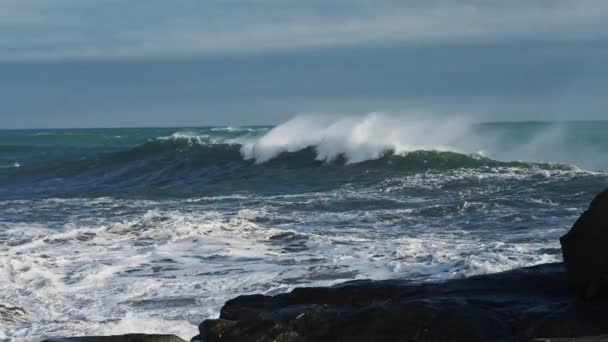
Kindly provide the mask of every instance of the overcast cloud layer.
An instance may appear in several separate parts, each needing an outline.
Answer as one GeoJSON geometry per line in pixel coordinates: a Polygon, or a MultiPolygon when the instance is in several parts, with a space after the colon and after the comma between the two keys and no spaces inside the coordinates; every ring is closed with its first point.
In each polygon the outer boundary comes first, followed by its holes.
{"type": "Polygon", "coordinates": [[[377,110],[400,111],[424,110],[443,115],[467,113],[485,120],[566,119],[605,119],[608,105],[608,1],[602,0],[461,0],[398,1],[394,0],[172,0],[0,0],[0,127],[135,126],[275,123],[302,111],[359,113],[377,110]]]}
{"type": "Polygon", "coordinates": [[[180,0],[173,1],[151,0],[1,0],[0,5],[0,60],[104,59],[108,58],[173,57],[203,55],[265,52],[271,50],[365,44],[372,42],[441,42],[513,40],[592,40],[603,39],[607,37],[608,2],[603,0],[521,0],[511,1],[475,0],[394,1],[390,0],[180,0]]]}

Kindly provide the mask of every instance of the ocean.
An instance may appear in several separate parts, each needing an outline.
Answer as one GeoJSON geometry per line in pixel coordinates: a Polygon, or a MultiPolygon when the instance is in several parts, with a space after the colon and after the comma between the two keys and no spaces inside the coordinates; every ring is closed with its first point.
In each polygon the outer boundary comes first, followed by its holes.
{"type": "Polygon", "coordinates": [[[324,286],[352,280],[402,278],[417,282],[449,279],[562,260],[558,238],[567,231],[596,194],[608,186],[608,122],[531,122],[477,123],[459,119],[406,118],[375,113],[354,117],[302,115],[276,126],[26,130],[0,130],[0,340],[37,340],[41,337],[110,334],[136,332],[176,334],[187,339],[197,334],[197,324],[217,315],[224,301],[242,294],[276,294],[303,286],[324,286]]]}

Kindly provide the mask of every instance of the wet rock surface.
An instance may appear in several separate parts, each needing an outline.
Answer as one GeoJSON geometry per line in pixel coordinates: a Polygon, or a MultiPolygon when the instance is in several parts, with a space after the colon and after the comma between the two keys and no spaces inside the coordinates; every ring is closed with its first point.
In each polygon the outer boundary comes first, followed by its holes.
{"type": "Polygon", "coordinates": [[[569,232],[560,239],[568,284],[583,297],[594,297],[606,291],[608,282],[608,189],[594,198],[588,209],[579,218],[569,232]]]}
{"type": "Polygon", "coordinates": [[[603,335],[608,333],[608,300],[602,298],[586,301],[578,299],[568,287],[563,264],[555,263],[438,283],[415,284],[400,280],[352,282],[328,288],[300,288],[288,293],[271,297],[260,295],[241,296],[227,302],[223,308],[219,319],[204,321],[199,328],[203,341],[448,341],[527,341],[539,338],[566,338],[603,335]]]}
{"type": "Polygon", "coordinates": [[[135,334],[125,334],[127,335],[105,336],[94,336],[80,337],[58,338],[53,338],[44,340],[43,342],[184,342],[184,340],[176,336],[170,335],[157,335],[135,334]]]}

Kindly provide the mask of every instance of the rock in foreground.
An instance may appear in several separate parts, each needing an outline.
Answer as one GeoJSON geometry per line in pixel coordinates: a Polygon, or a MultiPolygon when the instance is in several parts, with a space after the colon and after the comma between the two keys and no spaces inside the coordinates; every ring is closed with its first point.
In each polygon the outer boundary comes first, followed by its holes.
{"type": "Polygon", "coordinates": [[[569,285],[584,297],[594,297],[605,291],[608,281],[608,189],[594,198],[588,209],[579,218],[569,232],[560,239],[566,271],[566,275],[569,285]]]}
{"type": "Polygon", "coordinates": [[[260,295],[241,296],[227,302],[221,311],[220,319],[203,321],[199,329],[204,342],[225,341],[496,341],[526,341],[537,338],[594,336],[608,334],[608,301],[599,298],[593,301],[580,301],[568,290],[562,264],[546,264],[506,272],[448,281],[443,283],[415,284],[397,280],[352,282],[330,288],[302,288],[272,297],[260,295]]]}

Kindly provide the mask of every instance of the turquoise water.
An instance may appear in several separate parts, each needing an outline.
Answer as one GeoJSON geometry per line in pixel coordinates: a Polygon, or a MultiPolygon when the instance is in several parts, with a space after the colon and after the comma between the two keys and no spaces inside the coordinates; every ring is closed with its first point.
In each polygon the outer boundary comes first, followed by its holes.
{"type": "Polygon", "coordinates": [[[459,121],[408,120],[372,114],[354,118],[297,117],[276,127],[222,127],[37,130],[0,131],[0,278],[9,280],[0,284],[0,304],[25,308],[27,315],[0,323],[0,337],[36,339],[42,336],[117,333],[137,331],[175,333],[187,338],[195,335],[197,323],[216,315],[224,300],[245,293],[280,293],[296,286],[327,285],[354,279],[403,277],[415,281],[436,280],[497,271],[560,259],[558,241],[595,194],[608,185],[608,122],[528,123],[466,123],[459,121]]]}

